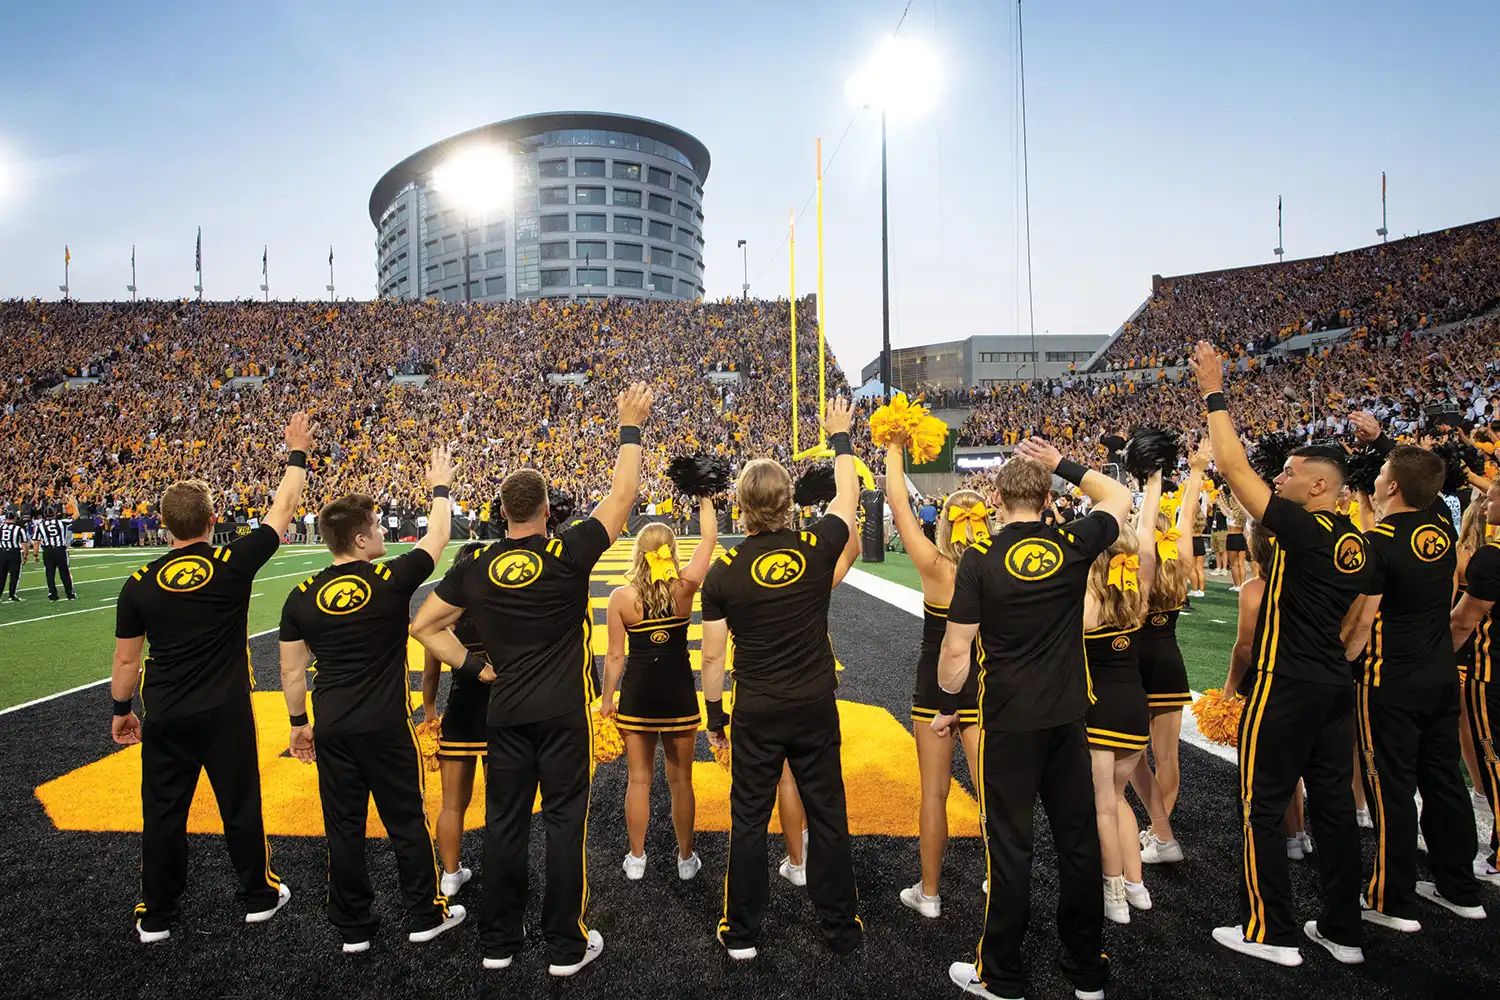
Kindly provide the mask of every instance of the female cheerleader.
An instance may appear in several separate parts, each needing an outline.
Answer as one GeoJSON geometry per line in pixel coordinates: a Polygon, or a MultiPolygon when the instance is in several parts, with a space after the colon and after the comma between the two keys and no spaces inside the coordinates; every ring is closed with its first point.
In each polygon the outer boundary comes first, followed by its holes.
{"type": "Polygon", "coordinates": [[[1170,825],[1180,785],[1178,748],[1183,708],[1192,702],[1185,664],[1176,638],[1176,624],[1189,588],[1189,558],[1193,548],[1190,533],[1198,516],[1198,501],[1204,474],[1211,461],[1211,450],[1206,437],[1189,460],[1190,474],[1183,488],[1174,528],[1149,502],[1143,502],[1136,529],[1143,539],[1148,525],[1154,529],[1156,565],[1149,585],[1142,585],[1148,596],[1145,618],[1137,641],[1140,672],[1150,711],[1151,744],[1156,765],[1155,773],[1143,754],[1131,779],[1138,796],[1147,808],[1152,826],[1141,835],[1141,860],[1148,864],[1180,862],[1184,856],[1170,825]]]}
{"type": "MultiPolygon", "coordinates": [[[[940,512],[934,541],[927,540],[908,504],[898,500],[891,504],[895,526],[921,581],[924,614],[921,650],[917,664],[911,714],[920,774],[919,840],[922,872],[920,883],[900,891],[901,902],[929,919],[941,916],[939,880],[948,838],[946,806],[952,777],[954,735],[938,736],[930,727],[940,705],[937,669],[959,559],[972,543],[988,539],[995,528],[988,507],[979,493],[962,489],[948,496],[940,512]]],[[[979,666],[973,664],[959,697],[958,732],[972,776],[977,773],[979,728],[977,697],[979,666]]],[[[891,441],[887,447],[885,467],[887,484],[904,483],[903,441],[891,441]]]]}
{"type": "MultiPolygon", "coordinates": [[[[472,876],[471,869],[461,867],[461,844],[464,828],[463,818],[472,798],[476,764],[486,755],[487,741],[486,720],[490,686],[477,680],[467,678],[453,672],[446,711],[442,716],[437,756],[442,790],[442,803],[437,823],[437,842],[443,866],[440,888],[445,896],[453,897],[472,876]]],[[[428,650],[424,656],[422,695],[425,719],[435,719],[442,663],[428,650]]],[[[469,615],[465,612],[452,627],[453,634],[470,651],[487,660],[484,645],[469,615]]],[[[455,557],[455,566],[473,558],[487,543],[471,542],[463,546],[455,557]]]]}
{"type": "Polygon", "coordinates": [[[1221,495],[1221,508],[1226,516],[1228,525],[1226,539],[1226,549],[1228,565],[1232,581],[1231,591],[1238,593],[1243,585],[1246,577],[1245,561],[1248,548],[1244,533],[1245,524],[1249,518],[1248,514],[1227,489],[1221,495]]]}
{"type": "MultiPolygon", "coordinates": [[[[1455,606],[1466,591],[1466,571],[1470,558],[1487,542],[1485,509],[1487,502],[1487,494],[1475,488],[1473,498],[1463,514],[1459,533],[1454,600],[1455,606]]],[[[1460,699],[1461,716],[1460,723],[1461,749],[1472,789],[1471,796],[1477,808],[1488,809],[1488,801],[1483,795],[1481,773],[1474,747],[1468,717],[1466,699],[1460,699]]],[[[1456,652],[1461,684],[1466,683],[1475,655],[1476,629],[1456,652]]]]}
{"type": "MultiPolygon", "coordinates": [[[[1143,883],[1140,839],[1133,810],[1125,798],[1125,788],[1150,740],[1150,720],[1146,694],[1142,685],[1136,647],[1145,603],[1142,592],[1150,590],[1155,560],[1153,546],[1142,554],[1134,529],[1122,523],[1119,538],[1091,565],[1084,605],[1085,653],[1094,700],[1085,717],[1091,762],[1104,883],[1104,916],[1119,924],[1130,923],[1130,909],[1150,910],[1151,898],[1143,883]]],[[[1162,478],[1158,471],[1148,481],[1142,508],[1155,511],[1160,505],[1162,478]]]]}
{"type": "Polygon", "coordinates": [[[615,717],[627,748],[628,778],[625,807],[629,849],[622,866],[628,879],[640,880],[646,872],[645,844],[657,741],[662,744],[672,803],[672,817],[678,845],[677,868],[680,880],[691,880],[702,866],[693,848],[695,802],[692,784],[692,766],[701,716],[688,650],[687,634],[694,596],[709,570],[716,542],[716,516],[711,498],[700,498],[701,539],[688,566],[679,570],[676,535],[668,525],[654,522],[643,527],[635,540],[627,584],[613,591],[607,605],[608,648],[600,714],[615,717]]]}

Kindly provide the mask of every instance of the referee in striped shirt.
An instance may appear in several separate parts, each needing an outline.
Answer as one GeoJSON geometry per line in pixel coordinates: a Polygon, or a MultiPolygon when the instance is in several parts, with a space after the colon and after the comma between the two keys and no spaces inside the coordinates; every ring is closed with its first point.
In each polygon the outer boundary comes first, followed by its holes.
{"type": "Polygon", "coordinates": [[[49,601],[55,602],[59,600],[56,579],[60,574],[67,601],[76,600],[70,571],[68,550],[72,537],[72,519],[65,516],[62,511],[53,508],[32,524],[32,541],[39,545],[45,570],[49,601]]]}
{"type": "Polygon", "coordinates": [[[17,511],[7,510],[4,523],[0,525],[0,592],[8,592],[8,600],[12,602],[21,602],[21,598],[16,595],[24,553],[29,543],[26,529],[19,521],[17,511]]]}

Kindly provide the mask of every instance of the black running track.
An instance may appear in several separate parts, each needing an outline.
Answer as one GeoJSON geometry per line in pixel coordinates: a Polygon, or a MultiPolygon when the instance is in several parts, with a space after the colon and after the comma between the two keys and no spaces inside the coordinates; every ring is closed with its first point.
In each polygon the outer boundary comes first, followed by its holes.
{"type": "MultiPolygon", "coordinates": [[[[17,997],[479,997],[483,996],[805,998],[957,996],[945,970],[953,960],[971,960],[983,912],[983,849],[977,838],[956,838],[949,844],[942,919],[926,921],[901,905],[897,893],[919,875],[915,838],[859,835],[854,849],[867,937],[857,954],[837,959],[822,948],[807,895],[772,875],[772,899],[757,961],[729,964],[711,934],[720,911],[726,835],[701,833],[702,875],[685,884],[675,878],[665,785],[658,780],[648,852],[654,862],[645,881],[627,884],[619,867],[625,844],[622,809],[624,761],[598,769],[588,843],[592,900],[587,920],[607,938],[603,958],[570,980],[552,981],[537,932],[509,971],[483,972],[474,927],[464,926],[426,946],[410,945],[399,932],[394,865],[386,840],[371,840],[368,854],[383,926],[369,954],[345,957],[323,913],[326,848],[317,838],[274,838],[277,871],[296,893],[289,907],[267,925],[246,927],[232,904],[232,880],[219,837],[193,836],[183,920],[170,942],[146,948],[136,942],[130,911],[137,900],[138,836],[55,830],[33,793],[35,786],[110,753],[107,697],[102,686],[2,717],[0,784],[4,821],[0,847],[0,993],[17,997]]],[[[1470,923],[1433,907],[1416,936],[1367,927],[1364,966],[1345,968],[1308,943],[1302,968],[1287,971],[1227,952],[1210,941],[1211,927],[1234,922],[1239,848],[1234,768],[1185,745],[1177,830],[1189,860],[1146,873],[1156,909],[1105,933],[1113,971],[1109,997],[1493,998],[1500,995],[1500,890],[1485,890],[1494,920],[1470,923]]],[[[840,697],[882,707],[905,723],[918,634],[917,619],[847,585],[834,595],[832,632],[844,670],[840,697]]],[[[1039,815],[1029,954],[1033,997],[1071,997],[1057,969],[1054,860],[1045,822],[1039,815]]],[[[274,634],[252,641],[253,660],[263,690],[278,687],[274,634]]],[[[539,817],[534,819],[529,926],[539,923],[542,860],[539,817]]],[[[1293,863],[1293,882],[1306,920],[1315,916],[1313,863],[1293,863]]],[[[458,898],[477,909],[483,870],[458,898]]],[[[468,833],[465,859],[479,858],[479,836],[468,833]]],[[[779,838],[772,836],[770,866],[779,861],[779,838]]],[[[967,786],[961,755],[954,771],[967,786]]],[[[1374,845],[1365,835],[1366,866],[1374,845]]]]}

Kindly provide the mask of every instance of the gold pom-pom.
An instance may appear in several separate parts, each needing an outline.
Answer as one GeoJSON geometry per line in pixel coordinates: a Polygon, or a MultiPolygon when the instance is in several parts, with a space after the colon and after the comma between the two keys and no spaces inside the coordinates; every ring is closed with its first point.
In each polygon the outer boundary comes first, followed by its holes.
{"type": "Polygon", "coordinates": [[[624,752],[623,738],[613,716],[607,717],[603,716],[595,709],[590,715],[593,732],[593,755],[595,763],[608,763],[617,760],[624,752]]]}
{"type": "Polygon", "coordinates": [[[878,408],[870,417],[870,428],[872,441],[875,445],[883,447],[896,440],[909,438],[927,415],[927,410],[919,403],[911,403],[903,392],[893,394],[890,402],[878,408]]]}
{"type": "Polygon", "coordinates": [[[1239,724],[1244,702],[1242,698],[1231,694],[1227,698],[1220,689],[1209,689],[1191,706],[1200,733],[1212,742],[1237,748],[1239,724]]]}
{"type": "Polygon", "coordinates": [[[908,449],[913,463],[919,465],[934,461],[939,455],[947,437],[949,429],[943,421],[930,415],[924,415],[908,438],[908,449]]]}
{"type": "Polygon", "coordinates": [[[435,716],[415,727],[419,748],[425,768],[432,772],[439,770],[439,763],[436,755],[438,751],[441,728],[441,716],[435,716]]]}
{"type": "Polygon", "coordinates": [[[731,747],[719,747],[711,745],[710,749],[716,762],[726,771],[731,771],[731,747]]]}

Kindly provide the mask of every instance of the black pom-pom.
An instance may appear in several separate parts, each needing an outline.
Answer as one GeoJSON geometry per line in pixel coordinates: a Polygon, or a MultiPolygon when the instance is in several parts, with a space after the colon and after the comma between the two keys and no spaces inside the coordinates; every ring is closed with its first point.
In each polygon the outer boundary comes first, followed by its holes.
{"type": "Polygon", "coordinates": [[[1477,448],[1452,440],[1439,443],[1432,449],[1444,462],[1446,469],[1445,480],[1441,490],[1443,494],[1458,495],[1469,485],[1468,472],[1482,473],[1484,469],[1484,458],[1477,448]]]}
{"type": "Polygon", "coordinates": [[[730,467],[728,459],[704,454],[689,456],[682,456],[672,459],[668,467],[668,476],[681,495],[696,497],[714,496],[727,491],[730,481],[730,467]]]}
{"type": "Polygon", "coordinates": [[[1346,482],[1351,490],[1369,495],[1373,493],[1375,480],[1384,462],[1384,458],[1374,450],[1367,447],[1353,453],[1346,459],[1346,482]]]}
{"type": "Polygon", "coordinates": [[[1297,435],[1283,432],[1264,434],[1255,442],[1250,451],[1249,460],[1254,471],[1269,484],[1283,471],[1288,453],[1303,443],[1297,435]]]}
{"type": "Polygon", "coordinates": [[[798,478],[794,490],[794,501],[799,506],[809,507],[828,502],[834,498],[837,492],[834,469],[831,464],[817,464],[798,478]]]}
{"type": "Polygon", "coordinates": [[[548,495],[549,514],[547,525],[549,530],[554,530],[560,525],[564,524],[572,517],[575,507],[573,495],[549,486],[548,495]]]}
{"type": "Polygon", "coordinates": [[[1135,427],[1132,431],[1122,451],[1122,463],[1126,471],[1143,482],[1158,470],[1165,473],[1176,468],[1180,451],[1178,433],[1155,427],[1135,427]]]}

